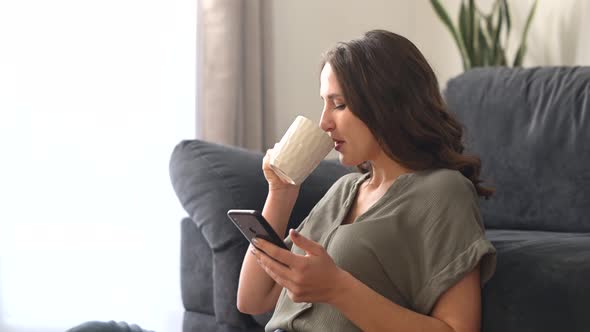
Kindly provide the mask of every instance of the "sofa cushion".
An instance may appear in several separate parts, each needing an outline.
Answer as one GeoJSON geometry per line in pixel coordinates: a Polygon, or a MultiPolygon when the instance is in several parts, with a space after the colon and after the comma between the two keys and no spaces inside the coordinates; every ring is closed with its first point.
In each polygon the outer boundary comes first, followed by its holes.
{"type": "Polygon", "coordinates": [[[480,155],[483,163],[483,176],[498,191],[490,200],[482,202],[481,209],[487,228],[519,229],[573,232],[590,232],[590,67],[544,67],[527,69],[496,67],[471,70],[449,81],[445,93],[445,97],[450,110],[456,114],[467,129],[467,141],[469,149],[480,155]]]}
{"type": "Polygon", "coordinates": [[[587,331],[590,324],[590,316],[587,312],[590,295],[590,283],[587,278],[590,274],[590,233],[563,233],[538,231],[488,230],[486,235],[497,249],[497,265],[495,275],[484,287],[482,305],[484,331],[587,331]]]}

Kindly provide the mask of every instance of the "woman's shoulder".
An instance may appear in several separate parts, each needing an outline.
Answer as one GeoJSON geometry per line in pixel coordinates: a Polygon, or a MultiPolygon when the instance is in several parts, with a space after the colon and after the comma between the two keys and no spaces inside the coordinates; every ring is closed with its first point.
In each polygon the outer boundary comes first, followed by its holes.
{"type": "Polygon", "coordinates": [[[469,198],[467,197],[477,196],[475,188],[470,180],[457,170],[443,168],[420,171],[415,173],[412,189],[418,194],[424,197],[436,196],[453,198],[462,197],[469,198]]]}
{"type": "Polygon", "coordinates": [[[422,171],[417,173],[412,184],[407,191],[407,195],[408,208],[421,214],[422,218],[420,223],[421,229],[428,231],[432,229],[433,225],[439,225],[435,227],[470,227],[474,225],[478,225],[477,231],[485,229],[480,219],[479,208],[479,198],[474,186],[470,180],[457,170],[445,169],[435,169],[437,170],[422,171]],[[454,222],[447,222],[452,219],[454,222]]]}

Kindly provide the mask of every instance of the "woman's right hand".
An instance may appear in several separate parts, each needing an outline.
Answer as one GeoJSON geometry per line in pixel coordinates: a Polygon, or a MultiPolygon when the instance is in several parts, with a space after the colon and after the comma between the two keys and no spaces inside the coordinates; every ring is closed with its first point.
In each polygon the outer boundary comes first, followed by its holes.
{"type": "MultiPolygon", "coordinates": [[[[285,181],[278,176],[270,166],[270,157],[273,153],[273,149],[268,149],[263,159],[263,163],[262,167],[264,175],[269,185],[269,191],[282,191],[286,190],[291,191],[299,191],[300,185],[293,185],[285,181]]],[[[272,148],[276,148],[276,145],[272,148]]]]}

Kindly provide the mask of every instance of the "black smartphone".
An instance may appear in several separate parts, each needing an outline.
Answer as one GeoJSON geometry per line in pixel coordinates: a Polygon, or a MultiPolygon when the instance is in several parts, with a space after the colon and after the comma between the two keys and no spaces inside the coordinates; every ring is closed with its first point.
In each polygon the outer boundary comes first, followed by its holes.
{"type": "Polygon", "coordinates": [[[251,244],[253,238],[257,237],[268,241],[286,250],[290,250],[283,241],[276,233],[270,224],[265,219],[259,211],[255,210],[244,210],[232,209],[227,212],[228,217],[247,239],[251,244]]]}

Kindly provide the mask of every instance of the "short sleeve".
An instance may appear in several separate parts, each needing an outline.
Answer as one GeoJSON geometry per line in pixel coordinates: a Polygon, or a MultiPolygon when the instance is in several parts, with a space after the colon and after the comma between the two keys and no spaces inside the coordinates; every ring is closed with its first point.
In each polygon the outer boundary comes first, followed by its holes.
{"type": "Polygon", "coordinates": [[[430,314],[434,305],[440,296],[480,264],[481,285],[488,281],[494,273],[496,264],[496,251],[490,241],[486,239],[484,228],[479,209],[479,199],[471,182],[459,173],[458,177],[450,176],[439,182],[437,188],[428,193],[424,202],[424,211],[423,225],[420,230],[422,234],[422,257],[418,261],[419,269],[423,272],[420,281],[421,285],[412,296],[415,310],[426,315],[430,314]]]}

